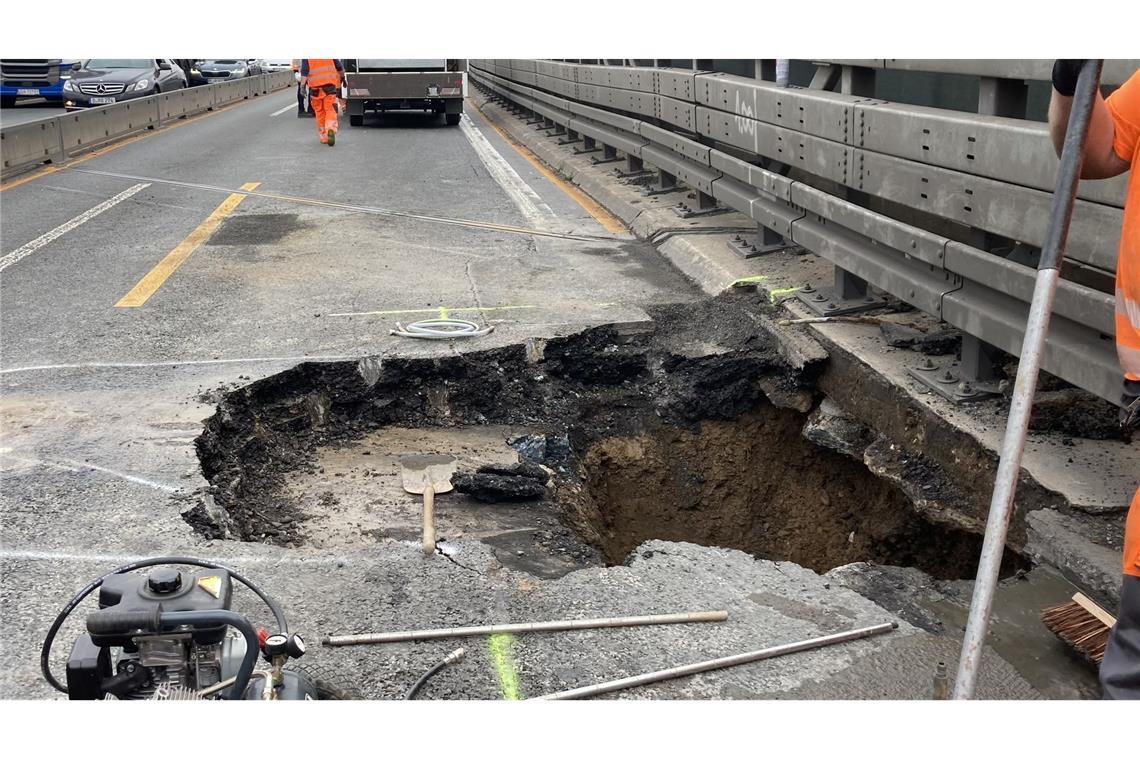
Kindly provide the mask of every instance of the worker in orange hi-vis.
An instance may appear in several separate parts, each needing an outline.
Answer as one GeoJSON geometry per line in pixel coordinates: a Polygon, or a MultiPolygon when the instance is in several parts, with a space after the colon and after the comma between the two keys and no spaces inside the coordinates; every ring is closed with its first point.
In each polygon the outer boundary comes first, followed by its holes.
{"type": "Polygon", "coordinates": [[[314,112],[319,139],[322,144],[335,145],[335,138],[338,126],[337,117],[337,108],[343,77],[343,65],[339,59],[302,59],[301,66],[302,86],[307,89],[311,107],[314,112]]]}
{"type": "MultiPolygon", "coordinates": [[[[1140,424],[1140,70],[1106,99],[1097,93],[1082,164],[1082,177],[1093,179],[1110,178],[1130,171],[1125,200],[1115,283],[1115,324],[1117,353],[1123,372],[1123,386],[1120,422],[1126,441],[1140,424]]],[[[1121,598],[1117,623],[1112,630],[1100,671],[1100,679],[1105,697],[1113,699],[1140,699],[1140,491],[1139,487],[1131,502],[1125,528],[1121,598]]],[[[1058,156],[1061,150],[1082,60],[1057,60],[1052,73],[1053,90],[1049,113],[1050,131],[1058,156]]]]}

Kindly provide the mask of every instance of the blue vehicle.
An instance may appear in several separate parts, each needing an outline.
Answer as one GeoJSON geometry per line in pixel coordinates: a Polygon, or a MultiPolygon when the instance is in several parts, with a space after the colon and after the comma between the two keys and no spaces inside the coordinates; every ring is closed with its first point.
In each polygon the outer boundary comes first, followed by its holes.
{"type": "Polygon", "coordinates": [[[2,59],[0,63],[0,107],[9,108],[15,104],[17,98],[45,98],[50,102],[61,103],[63,98],[63,84],[70,76],[72,70],[79,67],[81,61],[74,59],[2,59]]]}

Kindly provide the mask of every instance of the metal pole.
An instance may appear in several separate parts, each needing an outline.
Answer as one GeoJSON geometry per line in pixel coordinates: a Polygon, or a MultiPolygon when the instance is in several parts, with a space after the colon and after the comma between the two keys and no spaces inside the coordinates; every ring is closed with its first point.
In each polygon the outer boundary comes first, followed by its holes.
{"type": "Polygon", "coordinates": [[[1030,414],[1061,264],[1072,214],[1089,124],[1104,61],[1090,60],[1085,63],[1079,75],[1063,145],[1050,219],[1039,265],[1003,442],[959,665],[953,691],[953,699],[969,699],[973,696],[982,652],[987,632],[1018,479],[1030,414]]]}
{"type": "Polygon", "coordinates": [[[846,642],[884,633],[897,629],[898,624],[892,622],[768,648],[751,652],[690,664],[579,688],[554,693],[534,698],[540,700],[567,700],[593,696],[657,682],[748,663],[846,642]]]}
{"type": "Polygon", "coordinates": [[[641,626],[681,623],[720,622],[728,619],[727,611],[720,610],[641,616],[551,621],[438,629],[329,636],[323,639],[322,643],[327,646],[338,646],[362,644],[387,643],[508,633],[519,633],[641,626]]]}

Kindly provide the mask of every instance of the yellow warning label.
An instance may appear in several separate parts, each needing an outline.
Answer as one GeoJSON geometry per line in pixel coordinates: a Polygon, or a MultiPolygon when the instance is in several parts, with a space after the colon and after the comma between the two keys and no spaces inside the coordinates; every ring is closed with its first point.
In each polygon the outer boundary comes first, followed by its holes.
{"type": "Polygon", "coordinates": [[[207,576],[199,579],[197,585],[202,588],[216,598],[220,598],[220,594],[221,580],[220,576],[207,576]]]}

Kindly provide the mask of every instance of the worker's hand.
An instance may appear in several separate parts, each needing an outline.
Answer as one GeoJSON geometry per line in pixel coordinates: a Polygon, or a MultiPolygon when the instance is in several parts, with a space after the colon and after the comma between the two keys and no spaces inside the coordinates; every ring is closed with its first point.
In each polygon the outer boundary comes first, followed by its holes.
{"type": "Polygon", "coordinates": [[[1052,86],[1061,95],[1070,97],[1074,95],[1078,77],[1085,61],[1084,59],[1057,59],[1054,64],[1052,71],[1052,86]]]}
{"type": "Polygon", "coordinates": [[[294,77],[297,82],[301,82],[302,78],[302,75],[298,72],[294,72],[294,77]]]}
{"type": "Polygon", "coordinates": [[[1140,381],[1124,380],[1124,391],[1122,395],[1122,407],[1119,414],[1119,420],[1122,436],[1126,442],[1131,443],[1132,435],[1140,426],[1140,381]]]}

